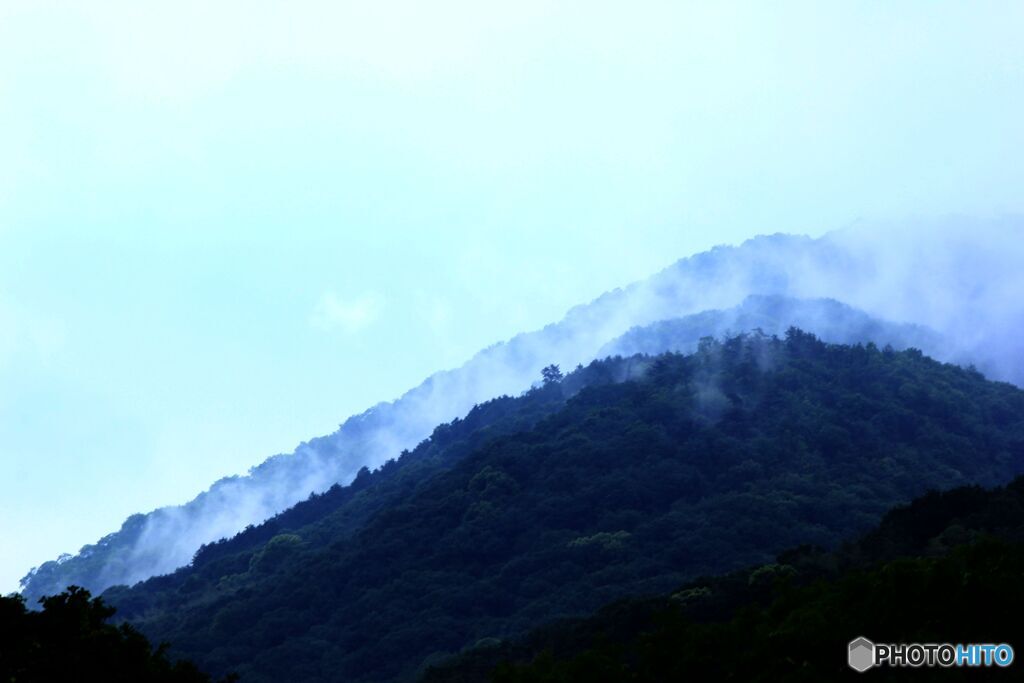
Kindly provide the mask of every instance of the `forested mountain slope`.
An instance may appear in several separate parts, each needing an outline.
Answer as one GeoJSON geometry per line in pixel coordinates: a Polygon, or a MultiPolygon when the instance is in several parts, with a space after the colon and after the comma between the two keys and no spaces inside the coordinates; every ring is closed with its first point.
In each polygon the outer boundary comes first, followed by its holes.
{"type": "MultiPolygon", "coordinates": [[[[962,487],[943,493],[934,492],[889,512],[876,529],[833,553],[806,546],[782,553],[774,563],[746,568],[723,576],[701,577],[664,596],[627,599],[605,606],[593,617],[552,622],[515,641],[486,643],[432,669],[423,679],[430,683],[544,683],[694,680],[794,681],[859,680],[844,658],[847,642],[862,635],[878,642],[1020,643],[1024,637],[1020,617],[1024,596],[1017,586],[1024,569],[1024,477],[1003,488],[962,487]]],[[[1006,680],[1010,671],[974,669],[932,672],[943,680],[1006,680]]],[[[869,674],[875,680],[905,680],[910,671],[878,668],[869,674]]]]}
{"type": "MultiPolygon", "coordinates": [[[[640,282],[606,293],[590,303],[572,308],[560,322],[482,350],[457,370],[440,372],[397,399],[347,419],[335,433],[301,443],[293,454],[271,457],[244,476],[226,477],[189,503],[129,517],[119,530],[73,555],[45,563],[25,576],[22,587],[29,600],[77,584],[98,592],[107,586],[135,582],[186,564],[200,546],[227,537],[335,484],[349,482],[361,466],[376,467],[426,437],[435,425],[465,414],[474,404],[499,395],[524,391],[550,361],[568,368],[600,356],[600,348],[633,328],[710,309],[728,309],[752,295],[836,299],[881,319],[926,327],[938,333],[939,343],[920,343],[937,358],[976,365],[986,376],[1024,383],[1024,360],[1019,341],[1024,329],[1024,301],[1016,294],[1024,289],[1024,225],[1015,220],[989,221],[952,219],[923,225],[902,225],[899,231],[860,228],[837,231],[815,240],[783,234],[756,238],[736,247],[720,247],[682,260],[640,282]]],[[[777,329],[802,324],[811,331],[829,321],[779,321],[777,329]]],[[[866,341],[870,339],[834,338],[822,330],[824,337],[838,341],[866,341]]],[[[648,352],[667,350],[647,347],[648,352]]]]}
{"type": "Polygon", "coordinates": [[[303,505],[256,536],[204,550],[194,567],[105,595],[144,632],[217,674],[237,669],[249,681],[385,680],[414,678],[423,666],[485,638],[509,638],[556,616],[583,614],[615,598],[666,591],[695,576],[768,561],[785,548],[808,542],[828,547],[873,525],[889,507],[926,491],[969,483],[1002,484],[1024,469],[1024,391],[911,352],[826,344],[794,329],[782,340],[754,335],[702,343],[696,354],[600,361],[520,397],[490,405],[511,421],[491,434],[460,433],[451,446],[443,440],[458,424],[438,429],[433,439],[394,464],[358,478],[345,503],[324,515],[302,513],[303,505]],[[414,466],[422,469],[396,488],[402,472],[414,466]],[[534,416],[514,424],[520,406],[534,416]]]}
{"type": "MultiPolygon", "coordinates": [[[[733,308],[751,294],[804,298],[832,297],[877,318],[927,326],[941,335],[941,344],[921,345],[941,360],[972,363],[988,376],[1024,383],[1024,355],[1019,353],[1019,338],[1024,329],[1024,301],[1017,295],[1024,287],[1024,226],[1014,221],[955,220],[889,231],[844,230],[817,239],[779,234],[754,238],[736,247],[721,247],[681,260],[647,279],[607,293],[569,311],[563,320],[485,349],[458,369],[437,373],[395,401],[376,406],[345,421],[335,433],[300,444],[294,453],[271,457],[244,476],[224,478],[186,504],[130,517],[119,530],[69,556],[44,564],[23,578],[23,592],[29,599],[59,591],[72,582],[97,591],[114,584],[134,582],[185,565],[200,546],[231,535],[337,483],[348,483],[362,466],[375,467],[428,436],[435,425],[466,413],[473,405],[503,394],[517,394],[528,388],[548,362],[571,367],[598,357],[601,348],[633,327],[707,310],[733,308]]],[[[781,328],[799,321],[780,321],[781,328]]]]}
{"type": "Polygon", "coordinates": [[[779,234],[753,239],[737,247],[722,247],[682,260],[647,279],[570,310],[560,322],[482,350],[457,370],[438,373],[402,396],[346,420],[335,433],[300,444],[294,454],[271,457],[244,476],[224,478],[188,504],[129,517],[119,530],[72,555],[42,564],[23,579],[24,594],[31,599],[76,584],[98,591],[115,584],[130,584],[185,564],[201,545],[224,538],[337,483],[348,483],[362,465],[375,467],[424,439],[435,425],[465,414],[474,404],[501,394],[524,391],[549,361],[568,367],[608,354],[692,349],[698,337],[761,328],[777,334],[794,325],[836,342],[866,342],[919,347],[940,359],[972,364],[991,377],[1024,382],[1016,340],[1024,328],[1024,310],[1018,298],[1008,295],[1024,285],[1017,255],[996,245],[1018,244],[1006,234],[1024,231],[1017,223],[934,224],[910,233],[927,240],[940,231],[949,239],[924,250],[848,230],[816,240],[779,234]],[[846,304],[792,300],[796,297],[833,297],[846,304]],[[620,343],[613,340],[633,329],[620,343]]]}

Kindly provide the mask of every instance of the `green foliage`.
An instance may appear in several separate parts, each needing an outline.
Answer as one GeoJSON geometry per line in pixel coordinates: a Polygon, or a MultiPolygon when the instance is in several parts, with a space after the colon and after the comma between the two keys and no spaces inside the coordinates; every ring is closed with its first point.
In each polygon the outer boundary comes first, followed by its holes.
{"type": "MultiPolygon", "coordinates": [[[[623,596],[668,592],[695,576],[772,563],[781,550],[803,544],[830,547],[878,522],[888,508],[927,491],[976,482],[988,485],[1008,482],[1024,466],[1024,392],[915,353],[823,344],[809,334],[792,329],[784,340],[758,335],[703,341],[697,354],[612,359],[597,362],[516,398],[503,398],[478,407],[463,419],[437,428],[429,441],[346,488],[336,488],[230,540],[202,549],[189,569],[105,594],[138,627],[216,672],[238,669],[248,681],[379,681],[413,677],[424,667],[488,638],[506,640],[554,617],[584,614],[623,596]],[[300,542],[273,541],[284,533],[298,535],[300,542]]],[[[768,592],[788,581],[788,570],[781,566],[743,574],[745,590],[768,592]]],[[[710,609],[726,596],[713,589],[677,600],[710,609]]],[[[934,543],[956,542],[952,531],[934,543]]]]}
{"type": "MultiPolygon", "coordinates": [[[[861,679],[845,663],[845,645],[862,634],[878,642],[1008,642],[1015,645],[1024,640],[1024,594],[1018,587],[1024,568],[1024,483],[1022,477],[1006,488],[987,491],[974,487],[930,494],[888,514],[879,527],[856,542],[829,554],[806,547],[785,553],[789,565],[774,564],[698,580],[666,598],[631,599],[606,606],[590,618],[552,623],[519,640],[470,651],[432,668],[424,678],[429,683],[490,680],[496,683],[556,683],[576,681],[625,681],[716,680],[790,683],[861,679]],[[975,540],[936,553],[936,541],[955,529],[955,537],[975,540]]],[[[931,671],[937,680],[1006,680],[1008,671],[965,670],[931,671]]],[[[869,672],[872,679],[904,681],[911,671],[880,669],[869,672]]]]}
{"type": "Polygon", "coordinates": [[[82,588],[70,587],[66,592],[43,599],[41,611],[28,610],[20,596],[0,597],[0,680],[13,683],[54,683],[86,681],[121,681],[128,683],[203,683],[212,680],[187,661],[169,661],[162,647],[154,649],[146,638],[129,625],[114,626],[107,622],[116,611],[82,588]]]}
{"type": "MultiPolygon", "coordinates": [[[[712,680],[807,683],[857,679],[845,662],[845,644],[864,633],[878,642],[1021,642],[1024,632],[1019,616],[1024,607],[1019,581],[1024,568],[1024,546],[993,542],[964,548],[946,558],[893,561],[869,570],[852,573],[838,580],[783,591],[767,606],[749,606],[725,622],[699,623],[687,617],[683,607],[667,604],[652,607],[629,637],[612,640],[594,634],[591,647],[570,656],[557,656],[546,649],[527,663],[502,663],[480,678],[466,677],[464,671],[436,671],[428,678],[435,683],[447,680],[491,680],[495,683],[552,683],[584,681],[633,681],[712,680]]],[[[988,680],[997,672],[1005,680],[1007,671],[950,670],[932,673],[942,680],[988,680]]],[[[881,669],[870,671],[872,680],[905,680],[910,671],[881,669]]]]}
{"type": "Polygon", "coordinates": [[[289,558],[295,556],[298,549],[302,543],[302,538],[295,534],[280,534],[273,537],[259,550],[253,554],[250,563],[250,571],[271,572],[279,570],[289,558]]]}
{"type": "Polygon", "coordinates": [[[569,542],[568,547],[573,548],[577,548],[596,547],[605,550],[613,551],[624,550],[628,542],[632,535],[628,531],[620,530],[615,532],[599,532],[593,535],[576,538],[569,542]]]}

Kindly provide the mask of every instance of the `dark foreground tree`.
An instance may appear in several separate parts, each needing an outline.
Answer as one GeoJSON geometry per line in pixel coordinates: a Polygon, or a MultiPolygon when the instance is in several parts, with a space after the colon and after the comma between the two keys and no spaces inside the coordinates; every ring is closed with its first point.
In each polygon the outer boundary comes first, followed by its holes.
{"type": "Polygon", "coordinates": [[[187,661],[170,661],[165,655],[163,646],[154,648],[142,634],[127,624],[117,626],[107,623],[115,610],[82,588],[72,586],[64,593],[42,599],[42,611],[28,611],[21,596],[0,597],[0,681],[16,681],[20,683],[57,683],[76,681],[99,681],[145,683],[207,683],[212,680],[187,661]]]}

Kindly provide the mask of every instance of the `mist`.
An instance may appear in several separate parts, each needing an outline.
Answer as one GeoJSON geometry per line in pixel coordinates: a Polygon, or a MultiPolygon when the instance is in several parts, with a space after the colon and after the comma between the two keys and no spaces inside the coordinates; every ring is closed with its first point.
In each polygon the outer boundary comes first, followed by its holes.
{"type": "MultiPolygon", "coordinates": [[[[561,321],[484,349],[459,368],[437,373],[393,402],[380,404],[346,420],[334,433],[301,443],[293,453],[271,457],[242,476],[223,479],[188,503],[129,518],[120,530],[83,549],[76,557],[45,563],[22,579],[23,594],[31,598],[77,583],[97,592],[116,584],[129,584],[188,564],[199,546],[231,535],[337,483],[347,484],[364,465],[373,469],[427,437],[435,425],[465,414],[474,404],[499,395],[521,393],[540,377],[541,368],[553,362],[567,368],[625,349],[643,327],[711,310],[734,310],[729,314],[687,320],[690,327],[702,334],[740,333],[750,322],[798,325],[827,339],[917,345],[941,360],[974,365],[989,377],[1024,385],[1024,360],[1019,341],[1024,324],[1024,221],[1018,218],[988,220],[952,217],[941,220],[917,220],[891,225],[857,225],[816,238],[779,234],[757,237],[736,246],[721,246],[682,260],[647,279],[603,294],[592,302],[573,307],[561,321]],[[830,299],[832,304],[790,304],[752,318],[751,295],[798,300],[830,299]]],[[[650,334],[644,352],[653,353],[679,346],[678,337],[650,334]]],[[[715,406],[714,387],[708,387],[708,407],[715,406]]]]}

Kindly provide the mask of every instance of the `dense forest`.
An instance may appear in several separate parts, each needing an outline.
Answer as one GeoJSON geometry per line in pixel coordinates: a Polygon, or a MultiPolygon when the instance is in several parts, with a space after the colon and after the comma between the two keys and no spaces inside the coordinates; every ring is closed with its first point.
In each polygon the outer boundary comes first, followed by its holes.
{"type": "MultiPolygon", "coordinates": [[[[1007,642],[1018,647],[1024,639],[1024,628],[1019,617],[1024,607],[1019,581],[1024,572],[1024,477],[1004,488],[988,491],[973,487],[927,495],[889,513],[876,530],[832,553],[806,546],[783,553],[774,562],[720,576],[699,578],[664,596],[623,600],[606,606],[592,617],[551,623],[516,641],[486,643],[428,671],[423,683],[458,683],[489,680],[498,683],[532,683],[706,680],[809,682],[854,679],[859,675],[845,665],[845,646],[854,636],[867,635],[877,642],[1007,642]]],[[[970,669],[931,672],[939,680],[1006,680],[1008,671],[970,669]]],[[[903,669],[873,669],[871,679],[902,681],[910,674],[903,669]]]]}
{"type": "MultiPolygon", "coordinates": [[[[101,681],[119,683],[210,683],[211,679],[188,661],[172,661],[166,656],[164,647],[154,648],[142,634],[126,623],[116,626],[109,622],[115,610],[82,588],[71,587],[66,592],[43,599],[40,610],[29,610],[20,596],[0,597],[0,681],[7,683],[75,683],[83,681],[101,681]]],[[[235,679],[227,676],[224,683],[235,679]]]]}
{"type": "Polygon", "coordinates": [[[130,588],[114,588],[103,595],[143,632],[218,675],[237,670],[248,681],[390,680],[412,678],[456,653],[516,637],[553,618],[586,614],[617,598],[667,592],[695,577],[772,563],[778,552],[804,543],[829,548],[877,523],[887,509],[930,490],[969,484],[1002,485],[1024,470],[1024,391],[909,351],[826,344],[794,328],[782,339],[755,334],[701,342],[696,354],[607,359],[567,374],[548,372],[542,385],[520,397],[496,399],[437,429],[428,441],[374,472],[362,471],[351,487],[336,488],[230,540],[202,548],[191,566],[130,588]]]}

